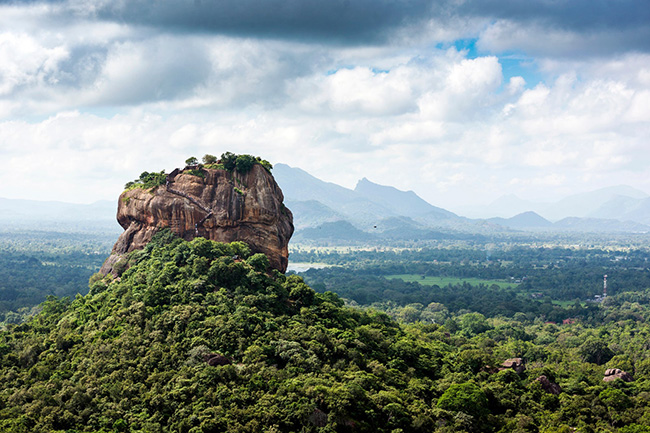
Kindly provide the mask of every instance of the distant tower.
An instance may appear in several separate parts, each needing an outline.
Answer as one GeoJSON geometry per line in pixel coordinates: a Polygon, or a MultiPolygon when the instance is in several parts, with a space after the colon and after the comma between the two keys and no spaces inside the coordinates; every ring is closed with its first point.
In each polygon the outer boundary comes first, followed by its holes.
{"type": "Polygon", "coordinates": [[[607,275],[604,275],[603,286],[603,297],[604,299],[607,295],[607,275]]]}

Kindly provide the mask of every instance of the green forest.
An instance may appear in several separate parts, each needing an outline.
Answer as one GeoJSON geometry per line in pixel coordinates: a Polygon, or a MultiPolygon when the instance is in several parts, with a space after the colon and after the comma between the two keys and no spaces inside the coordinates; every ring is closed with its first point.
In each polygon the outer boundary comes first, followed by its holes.
{"type": "MultiPolygon", "coordinates": [[[[17,432],[443,432],[650,432],[650,334],[647,286],[619,286],[604,303],[552,305],[571,319],[554,323],[529,305],[548,303],[528,296],[521,282],[517,295],[498,286],[468,285],[460,298],[471,298],[487,290],[482,302],[494,297],[493,307],[479,311],[480,305],[445,298],[454,292],[376,276],[374,281],[363,269],[385,259],[357,260],[358,269],[329,268],[329,272],[353,272],[339,276],[342,281],[356,273],[367,289],[383,281],[403,284],[403,290],[383,289],[383,295],[396,294],[392,303],[346,306],[343,298],[329,290],[337,274],[314,284],[315,291],[298,276],[269,270],[267,256],[251,253],[244,243],[220,244],[199,237],[188,243],[162,231],[145,249],[129,255],[129,268],[116,278],[93,275],[88,295],[69,298],[50,297],[40,306],[41,311],[22,323],[8,324],[0,336],[0,431],[17,432]],[[424,304],[426,292],[441,292],[440,299],[424,304]],[[510,300],[520,306],[499,307],[510,300]]],[[[642,255],[631,255],[629,269],[637,268],[642,255]]],[[[484,257],[457,266],[481,267],[484,257]]],[[[540,252],[539,261],[550,260],[557,253],[540,252]]],[[[353,283],[341,296],[354,298],[353,283]]],[[[387,275],[400,272],[385,264],[387,275]]],[[[438,254],[436,261],[454,262],[438,254]]]]}
{"type": "Polygon", "coordinates": [[[0,323],[19,323],[49,296],[74,298],[77,293],[87,294],[88,290],[88,278],[97,271],[109,253],[115,235],[67,233],[44,231],[21,231],[19,232],[0,232],[0,323]]]}

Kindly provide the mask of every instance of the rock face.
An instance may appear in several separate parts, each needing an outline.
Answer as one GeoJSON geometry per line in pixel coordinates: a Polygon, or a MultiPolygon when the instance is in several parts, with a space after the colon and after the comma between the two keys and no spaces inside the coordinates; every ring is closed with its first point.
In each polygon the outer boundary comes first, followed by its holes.
{"type": "Polygon", "coordinates": [[[168,227],[176,234],[187,241],[199,236],[215,241],[224,242],[242,241],[247,243],[254,254],[260,252],[267,255],[273,268],[285,273],[288,263],[288,243],[294,230],[292,213],[283,204],[284,197],[281,190],[269,172],[259,164],[255,164],[248,173],[242,174],[237,171],[230,172],[222,169],[208,169],[188,166],[183,170],[175,170],[167,176],[167,184],[150,189],[135,188],[124,192],[119,196],[117,219],[125,231],[118,239],[109,257],[99,271],[105,274],[115,272],[114,267],[125,254],[144,247],[160,229],[168,227]]]}

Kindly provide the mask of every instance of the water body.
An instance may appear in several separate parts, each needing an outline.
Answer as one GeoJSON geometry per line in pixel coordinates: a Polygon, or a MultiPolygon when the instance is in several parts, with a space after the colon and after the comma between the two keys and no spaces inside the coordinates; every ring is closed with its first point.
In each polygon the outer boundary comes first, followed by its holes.
{"type": "Polygon", "coordinates": [[[326,264],[320,263],[298,262],[290,262],[287,267],[287,271],[293,271],[297,273],[305,272],[310,269],[320,269],[331,266],[326,264]]]}

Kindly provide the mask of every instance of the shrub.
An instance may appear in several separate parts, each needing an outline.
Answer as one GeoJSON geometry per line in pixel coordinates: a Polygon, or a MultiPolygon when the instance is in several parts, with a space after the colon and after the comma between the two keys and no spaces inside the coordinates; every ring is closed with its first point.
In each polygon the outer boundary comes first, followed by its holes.
{"type": "Polygon", "coordinates": [[[138,179],[127,183],[124,189],[128,190],[136,188],[150,189],[166,183],[166,174],[164,170],[163,171],[150,173],[148,172],[142,172],[138,179]]]}
{"type": "Polygon", "coordinates": [[[187,174],[203,178],[205,178],[205,172],[200,168],[198,169],[193,169],[185,171],[184,170],[184,174],[187,174]]]}
{"type": "Polygon", "coordinates": [[[255,156],[247,154],[237,155],[230,152],[226,152],[221,155],[221,163],[224,169],[231,171],[237,170],[239,173],[244,174],[250,171],[255,164],[261,164],[269,173],[273,166],[267,161],[255,156]]]}

